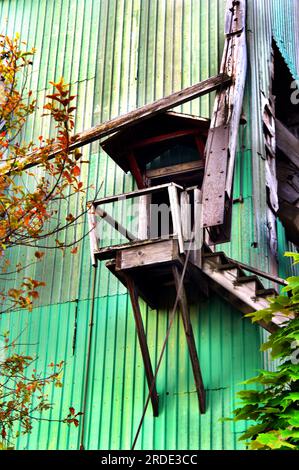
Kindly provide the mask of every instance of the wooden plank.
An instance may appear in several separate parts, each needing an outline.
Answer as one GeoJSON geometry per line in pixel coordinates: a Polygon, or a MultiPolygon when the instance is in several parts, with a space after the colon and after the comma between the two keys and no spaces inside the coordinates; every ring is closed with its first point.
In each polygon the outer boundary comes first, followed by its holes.
{"type": "Polygon", "coordinates": [[[159,413],[159,401],[154,378],[148,347],[144,328],[141,313],[138,298],[138,294],[135,285],[134,281],[127,275],[127,285],[133,309],[134,316],[137,332],[139,342],[145,369],[146,376],[149,390],[150,390],[151,400],[153,411],[154,416],[157,417],[159,413]]]}
{"type": "Polygon", "coordinates": [[[106,222],[110,225],[116,230],[120,233],[126,238],[131,241],[133,241],[137,239],[137,237],[135,236],[129,231],[121,224],[117,221],[105,211],[104,211],[98,207],[96,209],[96,213],[106,222]]]}
{"type": "Polygon", "coordinates": [[[144,195],[139,198],[139,203],[138,226],[138,239],[143,240],[149,239],[150,237],[150,213],[151,195],[144,195]]]}
{"type": "Polygon", "coordinates": [[[246,26],[246,20],[247,0],[231,0],[231,4],[234,9],[233,26],[236,30],[232,32],[233,36],[229,41],[229,32],[227,38],[229,42],[229,49],[228,60],[225,68],[224,61],[221,70],[233,77],[233,82],[227,91],[227,97],[229,105],[228,109],[229,113],[229,127],[230,131],[229,144],[229,157],[226,184],[225,189],[229,200],[231,197],[233,186],[233,179],[236,153],[238,142],[238,135],[243,103],[244,92],[247,73],[247,49],[246,26]]]}
{"type": "Polygon", "coordinates": [[[278,147],[293,164],[299,169],[299,141],[277,118],[275,122],[276,124],[276,142],[278,147]]]}
{"type": "MultiPolygon", "coordinates": [[[[139,123],[147,119],[199,97],[217,90],[220,86],[225,87],[231,84],[231,78],[224,73],[220,74],[209,78],[201,82],[174,93],[130,112],[126,114],[112,119],[81,132],[72,137],[72,141],[69,147],[71,151],[107,136],[120,130],[128,128],[134,124],[139,123]]],[[[39,165],[38,151],[33,154],[29,155],[30,163],[26,163],[26,158],[21,169],[27,169],[39,165]],[[34,162],[31,161],[33,155],[35,155],[34,162]]],[[[59,153],[59,149],[53,148],[52,152],[49,153],[48,160],[52,159],[59,153]]]]}
{"type": "Polygon", "coordinates": [[[119,251],[116,256],[116,270],[124,270],[147,266],[155,266],[174,261],[179,257],[177,240],[164,240],[159,243],[144,245],[145,246],[132,247],[119,251]]]}
{"type": "Polygon", "coordinates": [[[203,170],[205,165],[203,160],[199,160],[195,161],[168,166],[161,168],[149,170],[146,171],[146,177],[150,179],[158,178],[190,172],[190,171],[203,170]]]}
{"type": "Polygon", "coordinates": [[[112,245],[107,247],[99,248],[97,252],[95,254],[98,260],[107,260],[116,257],[116,253],[121,250],[133,247],[140,246],[150,245],[155,243],[159,243],[161,242],[161,238],[154,238],[156,239],[144,240],[145,241],[140,240],[136,240],[129,243],[124,243],[116,245],[112,245]]]}
{"type": "Polygon", "coordinates": [[[95,207],[96,207],[102,204],[105,204],[132,198],[138,197],[156,192],[158,192],[169,188],[169,186],[173,186],[180,190],[183,190],[183,187],[178,185],[174,183],[167,183],[159,185],[156,186],[130,192],[111,196],[109,196],[96,200],[89,202],[93,203],[95,207]]]}
{"type": "Polygon", "coordinates": [[[190,196],[188,192],[187,191],[183,191],[180,195],[180,200],[181,218],[182,232],[185,243],[186,242],[191,240],[191,211],[190,196]]]}
{"type": "MultiPolygon", "coordinates": [[[[219,89],[216,96],[210,130],[206,146],[206,170],[203,185],[203,199],[204,205],[203,222],[206,227],[214,227],[220,225],[231,224],[230,218],[232,189],[235,159],[238,137],[238,132],[241,115],[247,68],[247,54],[245,22],[246,18],[246,0],[234,1],[234,0],[227,1],[225,29],[226,37],[221,67],[221,72],[233,77],[231,87],[219,89]],[[229,210],[225,210],[225,204],[229,204],[229,210]]],[[[231,232],[226,227],[225,232],[231,232]]]]}
{"type": "Polygon", "coordinates": [[[145,188],[144,180],[134,154],[133,151],[128,154],[128,160],[131,173],[135,179],[139,190],[145,188]]]}
{"type": "Polygon", "coordinates": [[[95,208],[92,204],[90,206],[87,213],[88,222],[89,234],[90,246],[91,260],[92,266],[96,267],[97,265],[97,260],[95,256],[95,254],[98,250],[98,240],[96,234],[96,225],[97,227],[95,212],[95,208]]]}
{"type": "Polygon", "coordinates": [[[190,260],[193,264],[199,268],[201,268],[202,264],[202,252],[201,252],[203,240],[203,234],[202,211],[202,191],[198,188],[194,188],[194,228],[193,226],[194,237],[193,248],[190,254],[190,260]]]}
{"type": "Polygon", "coordinates": [[[180,253],[184,253],[185,252],[184,247],[184,242],[182,233],[181,222],[181,215],[177,189],[173,184],[168,187],[168,191],[169,197],[171,210],[173,226],[173,231],[174,235],[178,237],[180,253]]]}
{"type": "Polygon", "coordinates": [[[154,136],[146,138],[136,142],[132,145],[131,144],[130,148],[135,150],[159,143],[171,140],[180,138],[181,137],[192,135],[198,135],[200,131],[198,128],[193,128],[191,129],[187,129],[177,130],[172,132],[154,136]]]}
{"type": "Polygon", "coordinates": [[[193,331],[192,325],[191,324],[186,294],[184,286],[181,286],[180,275],[177,267],[175,265],[173,268],[173,275],[175,283],[177,294],[179,297],[180,308],[189,352],[196,388],[199,404],[200,412],[205,414],[206,408],[206,403],[204,386],[198,357],[196,347],[193,331]]]}
{"type": "Polygon", "coordinates": [[[228,161],[229,133],[230,131],[228,125],[223,125],[210,130],[209,137],[207,143],[208,154],[206,155],[207,159],[203,187],[203,201],[204,205],[203,212],[203,223],[204,227],[208,227],[222,224],[224,219],[225,205],[225,189],[227,173],[228,161]]]}

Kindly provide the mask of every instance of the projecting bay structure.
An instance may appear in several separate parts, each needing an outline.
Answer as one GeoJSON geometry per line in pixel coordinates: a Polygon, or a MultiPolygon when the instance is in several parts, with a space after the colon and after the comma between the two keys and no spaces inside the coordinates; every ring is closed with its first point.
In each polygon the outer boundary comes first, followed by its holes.
{"type": "MultiPolygon", "coordinates": [[[[271,365],[258,348],[267,333],[279,327],[279,316],[270,324],[253,325],[243,314],[264,308],[284,283],[281,278],[292,272],[291,264],[282,255],[299,245],[299,126],[298,112],[299,40],[299,6],[295,0],[211,0],[107,0],[63,1],[3,0],[0,11],[8,35],[18,31],[27,44],[38,49],[29,83],[42,103],[47,92],[47,81],[63,74],[79,97],[72,148],[80,147],[89,164],[81,167],[84,181],[101,192],[95,199],[92,187],[84,202],[88,209],[86,224],[65,235],[66,243],[85,234],[78,256],[61,256],[51,250],[30,274],[47,281],[47,289],[41,293],[40,303],[30,315],[23,312],[0,317],[0,328],[21,336],[29,352],[33,343],[38,356],[36,368],[44,370],[50,361],[65,360],[64,389],[51,391],[50,398],[55,404],[50,416],[55,419],[70,405],[85,412],[78,430],[53,422],[38,422],[29,437],[18,439],[17,448],[130,449],[149,393],[152,407],[147,410],[136,448],[151,449],[242,449],[238,438],[245,425],[220,421],[236,407],[236,391],[245,387],[240,383],[260,369],[271,365]],[[156,376],[155,369],[173,316],[176,311],[161,366],[156,376]]],[[[42,133],[37,115],[26,126],[28,139],[42,133]]],[[[80,209],[74,197],[61,212],[74,213],[80,209]]],[[[12,260],[29,258],[28,249],[13,252],[12,260]]]]}

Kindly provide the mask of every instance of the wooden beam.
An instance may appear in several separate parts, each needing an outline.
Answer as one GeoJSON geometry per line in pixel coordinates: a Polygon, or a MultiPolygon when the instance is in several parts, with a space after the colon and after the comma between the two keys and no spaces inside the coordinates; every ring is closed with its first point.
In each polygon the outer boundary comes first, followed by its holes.
{"type": "Polygon", "coordinates": [[[139,203],[138,226],[138,239],[141,240],[146,240],[150,238],[150,228],[151,199],[151,195],[144,195],[139,198],[139,203]]]}
{"type": "Polygon", "coordinates": [[[117,221],[105,211],[104,211],[98,207],[94,210],[99,216],[116,230],[120,233],[126,238],[131,241],[133,241],[137,240],[137,237],[135,236],[129,231],[121,224],[117,221]]]}
{"type": "Polygon", "coordinates": [[[194,188],[194,222],[193,233],[194,231],[193,249],[190,254],[190,261],[196,266],[201,269],[202,265],[202,252],[203,234],[202,211],[202,191],[198,188],[194,188]]]}
{"type": "Polygon", "coordinates": [[[170,239],[172,240],[162,240],[158,243],[151,244],[149,243],[143,246],[132,247],[119,251],[116,256],[116,270],[124,270],[148,266],[155,267],[163,265],[167,263],[173,262],[179,259],[178,247],[177,240],[170,239]]]}
{"type": "Polygon", "coordinates": [[[169,185],[168,190],[169,198],[171,211],[173,226],[173,232],[178,238],[180,253],[184,254],[184,243],[182,231],[181,220],[181,214],[179,202],[178,197],[177,187],[173,185],[169,185]]]}
{"type": "MultiPolygon", "coordinates": [[[[76,134],[72,139],[70,146],[70,151],[88,144],[107,136],[120,130],[127,128],[184,103],[205,95],[214,91],[220,87],[225,87],[231,84],[232,80],[228,75],[222,73],[217,75],[165,97],[130,112],[126,114],[112,119],[89,129],[76,134]]],[[[21,169],[27,169],[38,165],[41,161],[38,157],[38,151],[28,156],[30,160],[34,154],[35,156],[34,162],[31,161],[27,163],[25,159],[21,169]]],[[[48,160],[53,158],[59,153],[59,149],[53,148],[52,152],[49,153],[48,160]]]]}
{"type": "Polygon", "coordinates": [[[180,287],[180,275],[177,267],[175,265],[173,268],[173,275],[175,283],[177,293],[179,296],[180,309],[189,351],[197,393],[199,404],[200,412],[205,414],[206,408],[206,403],[204,386],[201,371],[192,327],[190,318],[187,299],[184,286],[180,287]]]}
{"type": "Polygon", "coordinates": [[[182,232],[185,243],[186,242],[191,240],[191,212],[190,195],[187,191],[183,191],[180,195],[180,200],[181,218],[182,232]]]}
{"type": "Polygon", "coordinates": [[[141,122],[147,119],[199,97],[212,92],[220,87],[225,87],[231,84],[231,77],[224,73],[208,78],[208,79],[167,96],[130,112],[125,115],[117,117],[102,124],[96,126],[75,136],[71,145],[71,150],[111,134],[122,129],[127,128],[134,124],[141,122]]]}
{"type": "Polygon", "coordinates": [[[294,165],[299,169],[299,141],[277,118],[275,122],[276,124],[276,142],[277,146],[294,165]]]}
{"type": "Polygon", "coordinates": [[[151,145],[183,137],[192,135],[193,136],[199,135],[200,129],[196,128],[191,128],[193,129],[187,129],[177,130],[170,133],[158,135],[143,139],[134,143],[130,148],[135,150],[138,149],[151,145]]]}
{"type": "Polygon", "coordinates": [[[150,357],[143,324],[138,298],[138,296],[134,281],[128,276],[126,276],[127,280],[127,285],[133,309],[133,311],[139,342],[143,360],[144,364],[147,381],[149,389],[151,392],[151,400],[153,411],[154,416],[157,417],[159,413],[158,405],[159,403],[158,396],[155,383],[153,387],[154,377],[150,357]]]}
{"type": "Polygon", "coordinates": [[[204,169],[204,160],[197,160],[190,162],[167,166],[166,167],[149,170],[147,170],[145,174],[147,178],[151,179],[174,175],[187,173],[192,171],[192,172],[197,170],[199,171],[204,169]]]}
{"type": "Polygon", "coordinates": [[[183,187],[178,185],[174,183],[166,183],[160,185],[130,192],[117,195],[109,196],[96,200],[88,202],[91,203],[96,207],[102,204],[105,204],[119,201],[129,199],[146,195],[161,191],[167,189],[171,186],[172,186],[182,191],[183,187]]]}
{"type": "Polygon", "coordinates": [[[157,239],[143,240],[136,240],[129,243],[124,243],[116,245],[112,245],[107,247],[99,248],[96,254],[97,259],[102,260],[106,260],[111,259],[116,257],[118,252],[124,249],[130,248],[134,246],[144,246],[148,244],[160,243],[161,242],[161,238],[155,238],[157,239]]]}
{"type": "Polygon", "coordinates": [[[128,160],[131,173],[135,179],[136,183],[137,183],[138,189],[143,189],[146,187],[145,186],[142,175],[135,156],[133,151],[131,151],[128,155],[128,160]]]}
{"type": "MultiPolygon", "coordinates": [[[[216,94],[212,119],[206,146],[206,167],[203,185],[203,222],[205,227],[222,226],[218,233],[225,232],[230,233],[230,225],[231,199],[236,151],[238,140],[238,132],[241,115],[246,78],[247,66],[246,19],[247,0],[228,0],[226,9],[225,32],[226,37],[221,67],[221,72],[233,77],[230,87],[219,89],[216,94]]],[[[220,237],[219,241],[214,239],[213,243],[225,241],[220,237]]],[[[224,240],[228,241],[229,235],[224,240]]]]}

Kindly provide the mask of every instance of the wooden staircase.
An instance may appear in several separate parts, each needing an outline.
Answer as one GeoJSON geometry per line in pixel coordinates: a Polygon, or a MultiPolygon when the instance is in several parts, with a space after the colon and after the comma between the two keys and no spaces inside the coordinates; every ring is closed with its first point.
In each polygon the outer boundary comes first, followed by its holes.
{"type": "MultiPolygon", "coordinates": [[[[278,291],[273,288],[266,288],[261,281],[259,276],[256,275],[246,274],[245,270],[239,267],[237,263],[228,258],[224,252],[207,252],[203,254],[202,271],[207,277],[210,288],[245,314],[264,309],[269,306],[268,298],[278,296],[278,291]]],[[[261,326],[270,332],[274,332],[283,321],[284,317],[278,314],[271,323],[259,322],[261,326]]]]}

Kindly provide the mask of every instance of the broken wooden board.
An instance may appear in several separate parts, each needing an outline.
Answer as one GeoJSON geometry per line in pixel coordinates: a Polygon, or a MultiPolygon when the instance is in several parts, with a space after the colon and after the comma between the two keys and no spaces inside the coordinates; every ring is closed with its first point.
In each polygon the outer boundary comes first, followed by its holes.
{"type": "Polygon", "coordinates": [[[228,87],[219,89],[216,96],[210,130],[206,146],[206,168],[203,186],[203,225],[208,228],[220,226],[223,228],[215,232],[215,236],[211,239],[211,244],[221,243],[225,241],[229,241],[231,220],[233,176],[239,126],[241,115],[247,68],[246,26],[246,0],[241,0],[237,2],[233,0],[228,0],[226,10],[225,33],[226,37],[221,67],[221,72],[232,77],[232,84],[228,87]]]}
{"type": "MultiPolygon", "coordinates": [[[[217,90],[221,86],[222,88],[231,84],[231,77],[224,73],[220,74],[209,78],[199,83],[173,93],[168,96],[143,106],[124,115],[119,116],[81,132],[73,136],[69,149],[71,151],[100,139],[118,131],[129,127],[136,123],[142,122],[147,119],[199,97],[217,90]]],[[[25,160],[19,164],[20,169],[24,170],[36,166],[41,162],[38,157],[38,151],[28,155],[29,162],[25,160]],[[34,155],[34,161],[31,160],[34,155]]],[[[48,156],[48,160],[53,159],[61,150],[54,147],[48,156]]],[[[7,169],[4,173],[6,175],[7,169]]]]}

